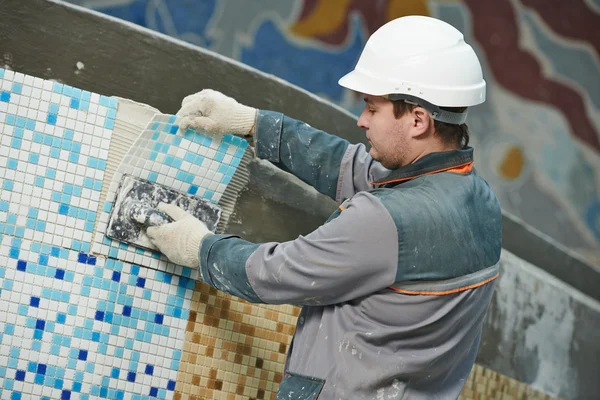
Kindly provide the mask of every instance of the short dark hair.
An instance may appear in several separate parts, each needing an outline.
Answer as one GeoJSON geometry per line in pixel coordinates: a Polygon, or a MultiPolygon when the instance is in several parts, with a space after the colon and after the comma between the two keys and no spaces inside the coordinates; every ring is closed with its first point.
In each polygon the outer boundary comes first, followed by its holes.
{"type": "MultiPolygon", "coordinates": [[[[436,134],[440,136],[444,143],[451,145],[455,145],[463,149],[467,147],[469,142],[469,133],[468,126],[465,124],[458,125],[446,123],[434,120],[434,126],[436,134]]],[[[407,113],[412,111],[417,105],[405,102],[404,100],[392,100],[395,119],[398,119],[407,113]]],[[[467,107],[441,107],[442,109],[456,113],[461,113],[465,111],[467,107]]]]}

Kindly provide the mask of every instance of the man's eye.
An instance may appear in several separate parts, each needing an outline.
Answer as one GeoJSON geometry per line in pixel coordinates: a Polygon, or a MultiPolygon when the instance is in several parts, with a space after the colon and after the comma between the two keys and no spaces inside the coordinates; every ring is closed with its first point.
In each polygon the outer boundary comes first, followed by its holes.
{"type": "Polygon", "coordinates": [[[372,109],[367,110],[369,111],[369,113],[373,114],[376,112],[374,111],[376,110],[372,109]]]}

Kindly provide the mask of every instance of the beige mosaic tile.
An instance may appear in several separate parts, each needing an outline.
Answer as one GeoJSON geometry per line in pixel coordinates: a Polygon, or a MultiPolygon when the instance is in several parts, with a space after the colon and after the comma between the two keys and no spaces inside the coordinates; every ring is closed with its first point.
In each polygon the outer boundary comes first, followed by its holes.
{"type": "Polygon", "coordinates": [[[201,282],[197,282],[191,304],[176,391],[173,399],[274,399],[278,384],[281,380],[286,353],[294,331],[296,319],[300,310],[292,306],[255,305],[225,294],[201,282]]]}

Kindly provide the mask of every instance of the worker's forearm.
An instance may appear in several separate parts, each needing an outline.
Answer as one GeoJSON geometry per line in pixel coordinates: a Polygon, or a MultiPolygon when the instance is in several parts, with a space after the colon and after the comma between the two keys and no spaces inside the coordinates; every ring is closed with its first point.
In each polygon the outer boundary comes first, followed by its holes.
{"type": "Polygon", "coordinates": [[[248,258],[256,249],[259,245],[245,241],[233,235],[220,234],[218,235],[211,235],[203,240],[199,253],[201,274],[203,281],[219,290],[233,295],[254,303],[261,303],[263,302],[257,295],[248,281],[245,266],[248,258]]]}
{"type": "Polygon", "coordinates": [[[280,168],[293,174],[322,193],[336,199],[340,166],[349,143],[345,140],[311,127],[304,123],[285,116],[281,113],[259,110],[254,130],[256,145],[257,156],[271,162],[280,168]]]}
{"type": "Polygon", "coordinates": [[[394,221],[380,200],[369,194],[364,193],[356,196],[345,204],[346,208],[338,216],[309,234],[288,242],[255,244],[230,235],[212,235],[203,240],[200,252],[200,266],[203,280],[217,289],[252,302],[261,302],[271,304],[320,305],[342,303],[380,290],[395,282],[398,267],[398,234],[394,221]],[[365,235],[363,228],[369,224],[379,227],[365,235]]]}

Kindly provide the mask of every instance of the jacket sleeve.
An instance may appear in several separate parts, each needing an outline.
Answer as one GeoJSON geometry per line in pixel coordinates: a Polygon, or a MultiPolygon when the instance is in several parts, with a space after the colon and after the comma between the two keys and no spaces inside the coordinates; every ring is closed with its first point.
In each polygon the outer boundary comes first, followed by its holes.
{"type": "Polygon", "coordinates": [[[295,120],[277,112],[259,110],[255,124],[254,135],[256,142],[256,153],[258,157],[269,161],[281,169],[294,175],[320,192],[332,198],[339,203],[351,197],[359,191],[368,190],[372,188],[371,182],[387,175],[389,171],[371,157],[363,144],[353,145],[343,139],[314,128],[303,122],[295,120]]]}
{"type": "Polygon", "coordinates": [[[301,236],[290,242],[253,244],[235,237],[226,235],[212,235],[204,239],[200,252],[201,275],[204,281],[218,289],[253,302],[261,302],[274,304],[321,305],[340,303],[378,291],[392,284],[395,280],[398,262],[398,233],[391,216],[381,202],[370,193],[360,193],[344,204],[345,208],[337,217],[306,236],[301,236]]]}

